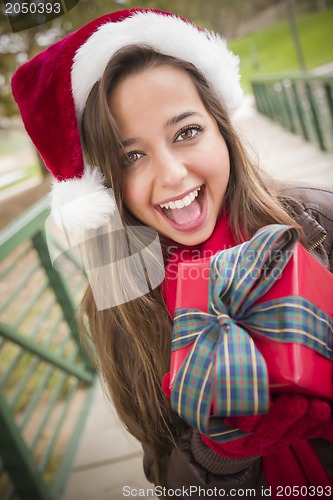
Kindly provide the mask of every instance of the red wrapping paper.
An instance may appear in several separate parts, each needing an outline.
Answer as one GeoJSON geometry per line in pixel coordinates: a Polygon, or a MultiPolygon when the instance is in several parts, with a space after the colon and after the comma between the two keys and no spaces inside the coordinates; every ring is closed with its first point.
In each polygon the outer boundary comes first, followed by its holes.
{"type": "MultiPolygon", "coordinates": [[[[268,369],[270,391],[274,393],[295,392],[319,397],[324,399],[333,400],[333,363],[323,356],[310,348],[300,344],[278,342],[253,335],[254,342],[266,361],[268,369]]],[[[301,296],[310,301],[333,318],[333,275],[325,268],[307,251],[298,243],[281,277],[258,303],[281,297],[292,296],[301,296]]],[[[208,292],[210,259],[202,259],[185,263],[180,263],[178,269],[176,308],[195,308],[208,312],[208,292]]],[[[172,352],[170,375],[170,390],[173,385],[175,377],[191,348],[191,345],[172,352]]]]}

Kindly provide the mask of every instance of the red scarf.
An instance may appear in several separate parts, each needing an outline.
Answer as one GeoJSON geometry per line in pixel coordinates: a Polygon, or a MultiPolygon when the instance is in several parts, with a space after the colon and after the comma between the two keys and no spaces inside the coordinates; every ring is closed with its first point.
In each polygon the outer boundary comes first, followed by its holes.
{"type": "MultiPolygon", "coordinates": [[[[324,488],[333,487],[333,480],[324,469],[316,453],[308,441],[301,441],[292,446],[289,446],[278,453],[262,457],[264,474],[267,484],[271,489],[271,499],[283,497],[289,493],[282,488],[297,486],[299,490],[303,487],[307,488],[320,486],[324,488]],[[281,490],[281,495],[276,496],[281,490]]],[[[169,250],[172,252],[166,267],[166,279],[163,285],[163,290],[168,310],[173,318],[175,309],[178,263],[204,258],[209,258],[217,252],[234,246],[238,244],[234,237],[226,215],[220,217],[210,238],[201,244],[193,247],[188,247],[175,243],[169,246],[169,250]]],[[[212,443],[212,447],[218,454],[218,443],[212,443]]],[[[209,441],[207,438],[203,440],[209,445],[209,441]]],[[[318,497],[314,493],[313,498],[318,497]]]]}
{"type": "Polygon", "coordinates": [[[174,251],[168,261],[166,268],[166,280],[163,285],[163,290],[168,310],[173,318],[174,315],[176,296],[177,276],[178,263],[187,262],[198,259],[209,258],[219,251],[236,246],[238,244],[233,235],[226,216],[221,216],[217,223],[213,232],[209,239],[199,245],[190,247],[181,245],[174,243],[169,246],[170,251],[174,251]]]}

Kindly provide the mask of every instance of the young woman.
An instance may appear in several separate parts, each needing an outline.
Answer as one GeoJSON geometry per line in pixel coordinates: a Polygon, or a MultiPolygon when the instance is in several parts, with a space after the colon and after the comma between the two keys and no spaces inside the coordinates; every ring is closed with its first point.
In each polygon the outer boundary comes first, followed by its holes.
{"type": "MultiPolygon", "coordinates": [[[[135,10],[110,14],[91,23],[46,50],[18,70],[13,80],[13,93],[19,105],[26,128],[58,182],[54,188],[52,208],[67,230],[101,228],[112,216],[114,199],[124,228],[143,225],[153,228],[159,233],[166,262],[166,288],[157,287],[141,297],[111,308],[98,310],[90,287],[87,291],[81,308],[87,316],[101,371],[119,415],[127,429],[142,442],[145,452],[144,466],[148,480],[174,489],[196,487],[230,490],[256,488],[258,498],[275,473],[289,485],[331,488],[328,457],[333,454],[331,409],[328,403],[299,395],[274,397],[269,412],[257,421],[251,439],[219,446],[193,429],[176,414],[162,388],[163,377],[169,372],[176,273],[168,261],[171,253],[181,261],[186,250],[186,259],[211,254],[251,238],[258,229],[269,224],[300,225],[304,231],[303,243],[326,268],[333,270],[333,195],[327,192],[308,189],[283,190],[263,175],[248,157],[232,124],[232,117],[241,101],[237,59],[227,50],[224,39],[200,30],[182,19],[160,12],[135,10]],[[315,472],[310,479],[297,469],[298,456],[304,453],[315,472]],[[307,448],[289,447],[299,442],[307,448]]],[[[109,245],[117,247],[119,233],[109,234],[109,245]]]]}

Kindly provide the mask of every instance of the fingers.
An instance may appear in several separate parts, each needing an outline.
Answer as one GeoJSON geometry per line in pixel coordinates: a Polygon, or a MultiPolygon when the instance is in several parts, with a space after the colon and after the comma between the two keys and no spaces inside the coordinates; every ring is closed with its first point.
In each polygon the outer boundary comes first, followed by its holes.
{"type": "Polygon", "coordinates": [[[331,418],[332,416],[332,411],[331,407],[329,403],[316,398],[310,398],[309,401],[310,401],[308,413],[311,418],[315,421],[323,422],[331,418]]]}
{"type": "Polygon", "coordinates": [[[323,437],[333,440],[333,420],[331,414],[331,408],[329,404],[316,398],[308,398],[302,395],[296,394],[283,394],[272,398],[270,409],[267,414],[253,417],[235,417],[226,419],[225,422],[244,431],[251,432],[249,436],[234,441],[224,445],[229,452],[239,453],[245,456],[260,455],[265,455],[277,452],[287,446],[300,440],[318,437],[323,437]]]}

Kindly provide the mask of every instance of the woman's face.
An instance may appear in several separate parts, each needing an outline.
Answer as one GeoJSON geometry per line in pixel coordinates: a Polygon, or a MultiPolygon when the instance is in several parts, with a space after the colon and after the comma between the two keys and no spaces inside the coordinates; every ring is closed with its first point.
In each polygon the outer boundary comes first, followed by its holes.
{"type": "Polygon", "coordinates": [[[154,228],[160,233],[179,243],[186,245],[196,245],[206,240],[212,233],[221,208],[229,179],[230,163],[226,144],[220,133],[216,122],[205,108],[189,75],[182,69],[164,65],[127,77],[114,89],[110,97],[110,109],[119,128],[120,137],[124,150],[124,190],[123,199],[128,210],[145,224],[154,228]]]}

